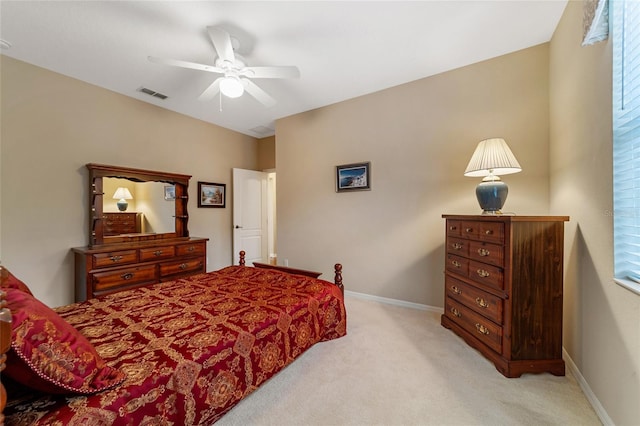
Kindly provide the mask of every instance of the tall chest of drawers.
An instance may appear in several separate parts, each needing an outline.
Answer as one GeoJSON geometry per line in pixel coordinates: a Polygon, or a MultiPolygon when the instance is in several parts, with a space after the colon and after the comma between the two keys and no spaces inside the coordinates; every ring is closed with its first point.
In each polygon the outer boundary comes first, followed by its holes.
{"type": "Polygon", "coordinates": [[[446,220],[445,310],[440,323],[450,329],[490,360],[505,377],[518,377],[522,374],[547,372],[557,375],[565,375],[565,366],[562,355],[563,267],[564,222],[570,219],[565,216],[490,216],[442,215],[446,220]]]}

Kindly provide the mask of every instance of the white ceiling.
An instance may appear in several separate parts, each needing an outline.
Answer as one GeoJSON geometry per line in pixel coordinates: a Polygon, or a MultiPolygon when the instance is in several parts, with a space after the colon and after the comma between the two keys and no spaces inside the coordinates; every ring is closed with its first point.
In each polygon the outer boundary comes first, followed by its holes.
{"type": "Polygon", "coordinates": [[[2,1],[0,5],[0,38],[12,46],[1,50],[2,54],[171,110],[258,138],[273,135],[276,119],[360,96],[549,41],[565,8],[567,0],[375,1],[226,1],[2,1]],[[235,99],[220,98],[207,102],[198,101],[198,96],[218,75],[196,70],[176,68],[149,62],[148,55],[214,65],[215,51],[205,28],[214,25],[224,27],[239,43],[238,51],[250,66],[297,65],[302,75],[298,80],[253,80],[279,102],[274,107],[266,108],[248,95],[235,99]],[[137,91],[142,86],[170,96],[165,100],[160,100],[137,91]]]}

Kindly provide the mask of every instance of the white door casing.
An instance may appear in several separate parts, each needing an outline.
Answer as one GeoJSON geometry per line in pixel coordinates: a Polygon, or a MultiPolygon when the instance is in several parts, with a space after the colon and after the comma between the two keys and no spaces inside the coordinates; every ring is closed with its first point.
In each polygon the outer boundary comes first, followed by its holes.
{"type": "Polygon", "coordinates": [[[267,173],[257,171],[233,168],[233,264],[238,264],[239,257],[238,253],[243,249],[246,254],[246,264],[250,265],[254,262],[268,263],[267,200],[267,173]]]}

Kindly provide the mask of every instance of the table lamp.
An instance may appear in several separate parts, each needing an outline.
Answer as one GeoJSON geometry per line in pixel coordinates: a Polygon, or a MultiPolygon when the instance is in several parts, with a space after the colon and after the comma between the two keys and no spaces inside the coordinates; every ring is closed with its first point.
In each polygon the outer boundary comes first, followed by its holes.
{"type": "Polygon", "coordinates": [[[128,188],[122,187],[118,187],[116,191],[113,196],[113,199],[118,199],[117,204],[119,211],[126,211],[128,204],[126,200],[133,199],[133,198],[128,188]]]}
{"type": "Polygon", "coordinates": [[[474,177],[483,177],[482,181],[476,188],[476,195],[483,214],[490,214],[495,215],[502,214],[501,210],[506,200],[508,192],[508,188],[507,184],[501,181],[499,176],[519,172],[523,170],[503,138],[491,138],[481,141],[478,145],[464,173],[465,176],[474,177]]]}

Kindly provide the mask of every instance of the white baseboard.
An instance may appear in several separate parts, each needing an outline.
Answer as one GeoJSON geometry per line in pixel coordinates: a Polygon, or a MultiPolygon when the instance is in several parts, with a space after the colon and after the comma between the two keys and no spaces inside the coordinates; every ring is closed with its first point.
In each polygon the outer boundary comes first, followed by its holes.
{"type": "Polygon", "coordinates": [[[428,305],[411,302],[395,299],[377,296],[345,290],[345,295],[350,297],[382,303],[398,306],[421,310],[429,311],[439,313],[443,313],[443,308],[436,307],[428,305]]]}
{"type": "Polygon", "coordinates": [[[563,347],[563,357],[568,368],[569,368],[576,379],[580,387],[604,426],[615,426],[615,424],[591,389],[589,385],[565,349],[563,347]]]}

